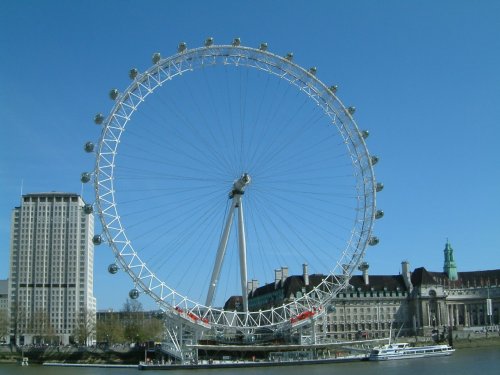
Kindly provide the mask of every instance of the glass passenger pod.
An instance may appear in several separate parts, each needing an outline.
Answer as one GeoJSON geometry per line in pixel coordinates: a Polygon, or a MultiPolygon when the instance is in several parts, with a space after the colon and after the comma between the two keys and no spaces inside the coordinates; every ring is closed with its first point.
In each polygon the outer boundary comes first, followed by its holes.
{"type": "Polygon", "coordinates": [[[131,290],[130,289],[129,296],[132,299],[138,299],[140,295],[140,293],[138,289],[135,288],[131,290]]]}
{"type": "Polygon", "coordinates": [[[80,179],[82,183],[87,183],[89,182],[91,178],[91,174],[87,172],[85,172],[81,174],[81,178],[80,179]]]}
{"type": "Polygon", "coordinates": [[[83,209],[84,213],[88,215],[88,214],[92,214],[93,212],[93,205],[91,204],[85,204],[83,207],[83,209]]]}
{"type": "Polygon", "coordinates": [[[90,153],[94,151],[94,144],[91,142],[89,141],[85,143],[84,148],[85,152],[90,153]]]}
{"type": "Polygon", "coordinates": [[[117,264],[113,263],[108,266],[108,272],[111,274],[116,274],[118,272],[119,268],[117,264]]]}
{"type": "Polygon", "coordinates": [[[104,119],[104,115],[100,113],[99,113],[94,116],[94,120],[95,124],[100,125],[103,123],[104,119]]]}
{"type": "Polygon", "coordinates": [[[94,235],[92,239],[93,244],[96,245],[100,245],[102,243],[102,239],[101,235],[94,235]]]}

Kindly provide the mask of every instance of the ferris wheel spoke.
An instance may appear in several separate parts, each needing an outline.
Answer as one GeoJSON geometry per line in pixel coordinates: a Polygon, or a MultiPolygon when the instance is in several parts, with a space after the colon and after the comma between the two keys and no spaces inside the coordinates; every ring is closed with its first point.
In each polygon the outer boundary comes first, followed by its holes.
{"type": "Polygon", "coordinates": [[[274,249],[275,255],[279,262],[278,264],[284,265],[289,263],[291,259],[304,260],[303,254],[297,246],[297,242],[295,242],[297,236],[292,232],[286,231],[287,221],[283,215],[273,209],[271,210],[267,209],[259,213],[273,232],[267,231],[268,235],[268,243],[272,243],[271,248],[274,249]],[[286,252],[283,251],[285,247],[286,252]],[[290,256],[290,252],[293,254],[290,256]]]}
{"type": "MultiPolygon", "coordinates": [[[[266,150],[267,152],[263,153],[261,158],[256,161],[272,169],[276,163],[285,163],[289,156],[284,155],[294,155],[301,154],[303,147],[301,144],[301,140],[303,140],[305,134],[309,131],[308,128],[311,125],[315,125],[322,117],[318,117],[314,121],[310,122],[305,121],[291,132],[286,137],[280,136],[276,139],[274,144],[266,150]]],[[[322,142],[319,139],[318,145],[322,142]]],[[[305,153],[306,157],[307,153],[305,153]]]]}
{"type": "MultiPolygon", "coordinates": [[[[185,243],[187,242],[191,244],[189,249],[195,261],[189,262],[188,269],[187,271],[182,273],[182,277],[179,281],[180,285],[185,285],[186,278],[193,274],[193,270],[199,273],[200,271],[199,267],[207,261],[210,261],[208,252],[202,251],[202,247],[196,244],[202,243],[207,231],[199,233],[195,238],[191,238],[192,234],[189,230],[184,230],[182,236],[177,239],[178,243],[185,243]],[[201,262],[198,260],[204,260],[201,262]]],[[[211,218],[210,214],[211,210],[208,210],[200,216],[199,225],[204,226],[210,223],[211,218]]],[[[173,264],[171,269],[172,271],[182,266],[185,261],[185,257],[178,257],[177,263],[173,264]]],[[[160,268],[168,261],[165,259],[158,264],[160,268]]],[[[190,284],[185,292],[189,292],[194,284],[190,284]]],[[[172,277],[172,272],[166,274],[166,278],[172,277]]],[[[211,229],[215,229],[214,225],[210,225],[211,229]]],[[[191,278],[191,283],[195,283],[195,280],[191,278]]]]}
{"type": "MultiPolygon", "coordinates": [[[[318,221],[329,222],[326,218],[316,211],[308,212],[302,209],[300,216],[286,207],[290,207],[290,202],[282,202],[276,199],[269,201],[260,205],[267,208],[266,212],[272,212],[272,217],[276,216],[278,218],[273,222],[280,222],[287,228],[285,232],[290,234],[295,238],[294,243],[302,243],[303,241],[301,235],[308,232],[315,233],[313,238],[321,239],[326,242],[331,242],[335,237],[335,235],[329,232],[335,229],[326,230],[319,227],[316,221],[318,221]],[[290,218],[291,218],[301,224],[292,228],[292,226],[290,218]],[[316,220],[315,222],[312,218],[316,220]]],[[[317,246],[317,248],[313,249],[308,245],[302,244],[302,248],[310,250],[307,253],[315,254],[323,251],[321,246],[317,246]]],[[[323,254],[329,258],[333,257],[331,252],[325,252],[323,254]]],[[[314,242],[308,238],[312,236],[307,236],[308,240],[314,242]]]]}
{"type": "MultiPolygon", "coordinates": [[[[169,109],[170,116],[159,114],[161,121],[158,121],[149,116],[150,121],[158,125],[160,131],[152,135],[154,139],[153,143],[159,146],[162,153],[168,150],[185,160],[191,160],[195,165],[200,162],[203,164],[209,162],[214,166],[221,166],[228,165],[229,161],[221,156],[216,147],[214,147],[201,136],[199,132],[200,126],[195,126],[186,114],[181,113],[181,106],[177,105],[176,100],[170,97],[164,100],[162,97],[159,104],[169,109]],[[196,145],[192,138],[193,136],[199,138],[206,150],[196,145]],[[183,126],[191,130],[192,134],[188,137],[183,132],[179,131],[183,126]],[[169,132],[169,137],[165,137],[165,124],[171,124],[168,128],[169,132]],[[172,117],[181,123],[181,127],[175,125],[172,120],[172,117]]],[[[204,127],[209,129],[209,126],[204,127]]]]}
{"type": "MultiPolygon", "coordinates": [[[[290,143],[297,142],[299,138],[297,138],[300,133],[297,129],[292,135],[285,139],[283,138],[283,134],[287,134],[284,130],[289,122],[295,117],[293,115],[289,117],[289,121],[285,121],[281,122],[280,128],[273,134],[269,134],[270,144],[274,146],[278,145],[278,148],[274,147],[269,147],[266,149],[261,151],[259,155],[257,155],[255,163],[258,165],[267,162],[274,157],[284,150],[290,143]]],[[[294,114],[298,113],[300,110],[308,101],[304,100],[297,109],[296,107],[294,114]]]]}
{"type": "MultiPolygon", "coordinates": [[[[253,132],[256,136],[250,139],[253,151],[249,155],[249,160],[253,161],[255,162],[250,164],[252,168],[266,158],[260,156],[266,152],[266,148],[268,144],[273,144],[276,139],[279,139],[281,133],[286,127],[286,122],[282,121],[278,121],[280,109],[284,107],[283,104],[288,97],[290,85],[287,85],[285,92],[280,94],[274,95],[278,98],[278,103],[274,106],[270,107],[263,119],[255,122],[256,125],[260,125],[262,134],[257,137],[257,131],[253,132]],[[277,126],[278,123],[282,123],[280,127],[277,126]]],[[[263,109],[259,108],[258,120],[261,116],[260,113],[263,109]]],[[[282,81],[278,81],[278,85],[279,87],[282,81]]],[[[295,98],[299,95],[296,93],[295,98]]],[[[271,98],[275,100],[276,98],[271,98]]]]}

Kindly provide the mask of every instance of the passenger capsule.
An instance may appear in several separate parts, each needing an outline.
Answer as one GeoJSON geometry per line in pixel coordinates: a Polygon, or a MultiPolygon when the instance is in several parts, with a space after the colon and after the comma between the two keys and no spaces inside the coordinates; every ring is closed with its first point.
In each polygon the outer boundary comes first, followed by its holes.
{"type": "Polygon", "coordinates": [[[161,59],[161,54],[157,52],[152,55],[152,60],[153,64],[157,64],[161,59]]]}
{"type": "Polygon", "coordinates": [[[205,42],[205,47],[209,47],[213,45],[213,41],[214,41],[213,37],[210,37],[206,39],[205,42]]]}
{"type": "Polygon", "coordinates": [[[104,120],[104,116],[100,113],[99,113],[94,116],[94,122],[98,125],[102,124],[104,120]]]}
{"type": "Polygon", "coordinates": [[[365,261],[363,262],[358,266],[358,270],[363,271],[367,271],[369,268],[369,264],[365,261]]]}
{"type": "Polygon", "coordinates": [[[232,42],[232,45],[235,46],[240,46],[241,42],[241,39],[239,38],[234,38],[232,42]]]}
{"type": "Polygon", "coordinates": [[[384,184],[380,182],[379,181],[376,185],[376,192],[379,192],[383,190],[384,188],[384,184]]]}
{"type": "Polygon", "coordinates": [[[83,212],[86,214],[92,214],[93,212],[93,205],[91,204],[85,204],[83,207],[83,212]]]}
{"type": "Polygon", "coordinates": [[[129,296],[131,299],[135,299],[139,298],[140,293],[139,292],[138,290],[134,288],[135,289],[130,290],[129,295],[129,296]]]}
{"type": "Polygon", "coordinates": [[[187,44],[184,42],[180,42],[182,43],[179,43],[177,51],[180,53],[184,52],[187,48],[187,44]]]}
{"type": "Polygon", "coordinates": [[[347,110],[350,115],[353,115],[355,113],[356,109],[354,106],[349,106],[347,110]]]}
{"type": "Polygon", "coordinates": [[[309,69],[309,73],[313,74],[311,75],[316,75],[317,69],[316,67],[312,67],[309,69]]]}
{"type": "Polygon", "coordinates": [[[379,242],[379,241],[378,237],[373,236],[369,239],[368,243],[370,246],[374,246],[378,244],[379,242]]]}
{"type": "Polygon", "coordinates": [[[102,239],[101,235],[94,235],[92,239],[93,244],[96,245],[100,245],[102,243],[102,239]]]}
{"type": "Polygon", "coordinates": [[[94,151],[94,144],[91,142],[89,141],[85,143],[84,148],[85,152],[90,153],[94,151]]]}
{"type": "Polygon", "coordinates": [[[117,264],[113,263],[108,266],[108,272],[111,274],[116,274],[118,272],[119,268],[117,264]]]}
{"type": "Polygon", "coordinates": [[[119,95],[119,91],[116,89],[112,89],[109,94],[109,96],[112,100],[116,100],[117,99],[119,95]]]}
{"type": "Polygon", "coordinates": [[[291,61],[293,60],[293,54],[294,53],[290,52],[286,54],[285,57],[286,60],[291,61]]]}
{"type": "Polygon", "coordinates": [[[371,165],[373,166],[377,164],[379,160],[380,159],[376,156],[372,155],[370,158],[371,165]]]}
{"type": "Polygon", "coordinates": [[[337,85],[333,85],[329,87],[329,89],[332,93],[336,93],[338,89],[338,86],[337,85]]]}
{"type": "Polygon", "coordinates": [[[369,135],[369,131],[365,130],[362,130],[360,133],[363,139],[367,139],[369,135]]]}
{"type": "Polygon", "coordinates": [[[87,183],[89,182],[91,178],[91,174],[87,172],[83,172],[81,175],[81,179],[80,179],[82,183],[87,183]]]}
{"type": "Polygon", "coordinates": [[[135,68],[134,68],[129,71],[129,78],[133,80],[137,77],[138,73],[138,70],[135,68]]]}
{"type": "Polygon", "coordinates": [[[266,43],[261,43],[259,49],[262,51],[267,51],[268,47],[268,44],[266,43]]]}
{"type": "Polygon", "coordinates": [[[379,219],[383,217],[384,215],[384,211],[380,210],[377,210],[375,214],[375,219],[379,219]]]}

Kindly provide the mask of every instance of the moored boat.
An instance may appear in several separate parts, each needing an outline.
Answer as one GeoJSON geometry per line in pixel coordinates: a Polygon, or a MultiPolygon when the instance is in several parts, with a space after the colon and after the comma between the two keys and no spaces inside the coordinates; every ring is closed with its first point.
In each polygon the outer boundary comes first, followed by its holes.
{"type": "Polygon", "coordinates": [[[451,346],[442,344],[438,345],[424,346],[418,346],[414,347],[407,343],[390,343],[385,345],[373,348],[369,356],[369,360],[376,361],[417,358],[437,356],[444,356],[451,355],[455,350],[451,346]]]}

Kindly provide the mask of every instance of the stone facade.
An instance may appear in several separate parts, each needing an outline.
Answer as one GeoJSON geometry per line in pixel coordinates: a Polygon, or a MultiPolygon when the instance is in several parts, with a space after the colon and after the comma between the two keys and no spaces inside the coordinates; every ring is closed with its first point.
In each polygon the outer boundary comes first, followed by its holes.
{"type": "Polygon", "coordinates": [[[434,329],[444,326],[450,326],[459,329],[500,324],[500,270],[493,270],[457,273],[457,280],[450,280],[446,273],[429,272],[424,268],[417,268],[412,275],[412,282],[414,286],[414,290],[409,301],[410,307],[412,329],[418,333],[425,334],[434,329]],[[490,312],[487,305],[491,306],[490,312]]]}
{"type": "MultiPolygon", "coordinates": [[[[454,280],[450,280],[446,272],[430,272],[422,267],[411,272],[409,263],[404,261],[399,275],[368,275],[367,271],[368,267],[360,267],[364,274],[353,276],[347,289],[337,294],[324,319],[317,320],[314,335],[327,339],[346,340],[388,337],[392,328],[394,334],[407,335],[428,335],[434,330],[450,325],[454,329],[467,329],[500,324],[500,269],[483,271],[465,272],[452,272],[454,280]]],[[[274,282],[252,290],[249,294],[249,309],[264,309],[290,302],[313,289],[326,275],[295,275],[279,278],[274,282]]]]}

